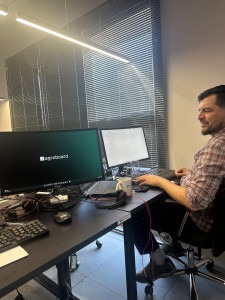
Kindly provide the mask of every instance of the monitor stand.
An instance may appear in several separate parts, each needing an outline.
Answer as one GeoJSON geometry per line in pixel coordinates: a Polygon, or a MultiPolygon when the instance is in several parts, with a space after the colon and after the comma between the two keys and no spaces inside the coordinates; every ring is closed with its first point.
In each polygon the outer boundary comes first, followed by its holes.
{"type": "Polygon", "coordinates": [[[118,173],[120,177],[122,177],[131,176],[132,170],[132,168],[124,164],[119,166],[119,170],[118,173]]]}

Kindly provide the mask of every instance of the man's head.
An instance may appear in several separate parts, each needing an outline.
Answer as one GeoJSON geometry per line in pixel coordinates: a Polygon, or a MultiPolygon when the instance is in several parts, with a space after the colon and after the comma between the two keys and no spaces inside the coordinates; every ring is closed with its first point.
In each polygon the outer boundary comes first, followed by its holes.
{"type": "Polygon", "coordinates": [[[209,134],[213,136],[215,134],[225,127],[225,85],[221,85],[209,89],[205,91],[198,96],[199,106],[199,113],[198,118],[201,124],[201,131],[203,135],[205,135],[209,134]]]}

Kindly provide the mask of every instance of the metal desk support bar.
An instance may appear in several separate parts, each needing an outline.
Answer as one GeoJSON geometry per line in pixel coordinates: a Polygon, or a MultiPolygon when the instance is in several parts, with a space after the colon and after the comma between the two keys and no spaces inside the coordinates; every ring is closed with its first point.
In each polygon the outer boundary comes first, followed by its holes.
{"type": "Polygon", "coordinates": [[[56,265],[58,276],[58,284],[56,284],[53,280],[49,279],[46,275],[42,274],[36,277],[35,280],[47,289],[58,298],[61,300],[78,300],[80,299],[76,297],[68,292],[68,289],[71,289],[71,283],[69,267],[69,258],[63,260],[63,261],[56,265]]]}
{"type": "Polygon", "coordinates": [[[124,246],[125,256],[126,276],[127,292],[128,290],[127,299],[130,300],[137,300],[137,296],[136,275],[135,260],[134,243],[134,239],[133,235],[131,219],[130,219],[123,223],[124,237],[124,246]]]}

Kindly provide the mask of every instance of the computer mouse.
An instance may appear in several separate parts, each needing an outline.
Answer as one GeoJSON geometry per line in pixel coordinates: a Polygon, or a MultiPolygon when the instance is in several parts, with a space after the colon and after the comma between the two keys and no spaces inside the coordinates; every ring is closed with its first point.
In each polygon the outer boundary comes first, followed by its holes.
{"type": "Polygon", "coordinates": [[[135,181],[132,181],[132,189],[136,192],[147,192],[149,190],[150,186],[148,185],[139,185],[139,183],[135,181]]]}
{"type": "Polygon", "coordinates": [[[53,216],[55,222],[60,223],[58,224],[63,224],[68,223],[72,221],[71,214],[69,212],[63,211],[61,212],[59,212],[53,216]]]}

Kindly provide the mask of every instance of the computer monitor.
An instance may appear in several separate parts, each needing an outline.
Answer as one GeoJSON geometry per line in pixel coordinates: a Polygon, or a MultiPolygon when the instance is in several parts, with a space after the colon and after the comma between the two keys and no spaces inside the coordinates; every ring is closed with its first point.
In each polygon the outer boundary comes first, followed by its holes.
{"type": "Polygon", "coordinates": [[[15,194],[31,191],[37,191],[70,184],[78,184],[91,181],[95,181],[104,179],[104,174],[99,139],[99,131],[96,129],[83,129],[79,130],[57,131],[21,132],[0,132],[0,189],[1,197],[6,195],[15,194]]]}
{"type": "Polygon", "coordinates": [[[102,129],[100,130],[102,138],[103,145],[105,153],[106,163],[109,168],[117,166],[122,166],[129,163],[149,158],[149,156],[145,137],[143,127],[130,127],[132,128],[109,129],[102,129]]]}

